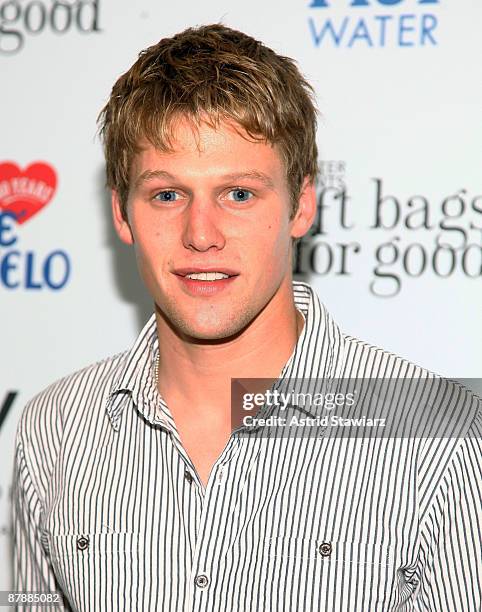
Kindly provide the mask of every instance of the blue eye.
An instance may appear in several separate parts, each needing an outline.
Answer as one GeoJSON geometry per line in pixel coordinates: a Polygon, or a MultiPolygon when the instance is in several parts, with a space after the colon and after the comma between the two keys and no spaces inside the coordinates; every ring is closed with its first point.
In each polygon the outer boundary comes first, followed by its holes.
{"type": "Polygon", "coordinates": [[[249,200],[253,195],[249,190],[243,189],[238,188],[233,190],[229,192],[232,196],[233,197],[229,199],[233,199],[236,202],[245,202],[249,200]]]}
{"type": "Polygon", "coordinates": [[[167,190],[165,191],[159,192],[155,197],[155,199],[157,199],[162,202],[172,202],[178,199],[178,193],[172,190],[167,190]]]}

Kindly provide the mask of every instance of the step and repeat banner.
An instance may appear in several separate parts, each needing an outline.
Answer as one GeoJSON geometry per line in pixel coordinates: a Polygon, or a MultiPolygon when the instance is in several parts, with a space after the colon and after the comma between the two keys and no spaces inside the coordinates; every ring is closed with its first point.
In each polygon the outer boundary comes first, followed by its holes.
{"type": "Polygon", "coordinates": [[[381,346],[447,377],[479,378],[482,370],[482,80],[480,72],[482,4],[473,0],[298,0],[170,2],[159,0],[0,0],[0,308],[1,322],[0,427],[0,591],[11,585],[10,538],[10,493],[15,429],[25,402],[52,381],[101,358],[128,348],[153,308],[138,277],[132,250],[120,244],[113,232],[100,143],[96,133],[96,119],[116,78],[131,65],[142,49],[189,26],[221,21],[260,39],[279,52],[295,58],[316,90],[319,109],[320,178],[317,217],[309,236],[300,243],[294,267],[297,278],[311,282],[343,331],[381,346]]]}

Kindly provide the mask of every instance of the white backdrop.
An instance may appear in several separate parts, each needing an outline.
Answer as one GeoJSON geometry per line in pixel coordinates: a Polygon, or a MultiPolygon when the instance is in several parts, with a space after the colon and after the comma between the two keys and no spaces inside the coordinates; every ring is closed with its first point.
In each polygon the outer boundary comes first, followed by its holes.
{"type": "Polygon", "coordinates": [[[297,59],[303,72],[315,86],[322,115],[319,132],[323,182],[319,198],[319,214],[311,239],[302,245],[297,271],[314,286],[343,330],[402,355],[448,377],[479,377],[482,363],[482,242],[481,125],[482,81],[480,74],[482,5],[474,0],[355,0],[257,1],[211,0],[204,2],[165,3],[152,0],[0,0],[0,312],[2,323],[0,398],[0,590],[10,587],[9,532],[9,499],[14,431],[22,408],[27,399],[57,378],[101,358],[129,347],[152,308],[137,276],[131,251],[117,241],[111,228],[100,143],[95,136],[95,120],[116,78],[132,64],[141,49],[188,26],[220,21],[259,38],[278,51],[297,59]],[[13,221],[11,211],[26,210],[20,224],[13,221]]]}

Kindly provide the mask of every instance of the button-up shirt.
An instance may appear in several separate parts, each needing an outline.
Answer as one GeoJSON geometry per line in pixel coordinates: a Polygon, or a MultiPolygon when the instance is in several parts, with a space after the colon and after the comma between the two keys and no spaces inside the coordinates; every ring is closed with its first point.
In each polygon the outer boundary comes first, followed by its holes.
{"type": "MultiPolygon", "coordinates": [[[[51,610],[213,612],[292,611],[357,612],[397,611],[470,612],[481,611],[482,559],[481,449],[482,412],[480,399],[460,385],[435,376],[401,358],[343,334],[308,284],[293,282],[295,305],[306,321],[291,356],[281,372],[280,380],[308,378],[330,381],[342,377],[414,376],[429,379],[433,395],[443,391],[443,405],[456,421],[458,435],[430,437],[265,436],[261,427],[246,435],[242,427],[235,429],[215,462],[205,488],[183,446],[171,412],[157,390],[154,373],[158,352],[158,341],[154,316],[145,326],[132,349],[58,381],[30,401],[23,412],[17,434],[14,486],[15,590],[61,591],[64,604],[51,610]]],[[[401,403],[397,415],[407,408],[401,403]]]]}

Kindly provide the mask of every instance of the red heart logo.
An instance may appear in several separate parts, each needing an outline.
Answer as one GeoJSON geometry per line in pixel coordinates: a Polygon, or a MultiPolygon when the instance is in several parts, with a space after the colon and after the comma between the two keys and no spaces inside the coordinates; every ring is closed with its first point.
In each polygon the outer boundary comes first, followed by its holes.
{"type": "Polygon", "coordinates": [[[55,192],[57,184],[57,174],[51,166],[43,162],[36,162],[30,165],[23,171],[13,162],[0,163],[0,210],[14,214],[18,223],[22,224],[36,214],[50,202],[55,192]]]}

